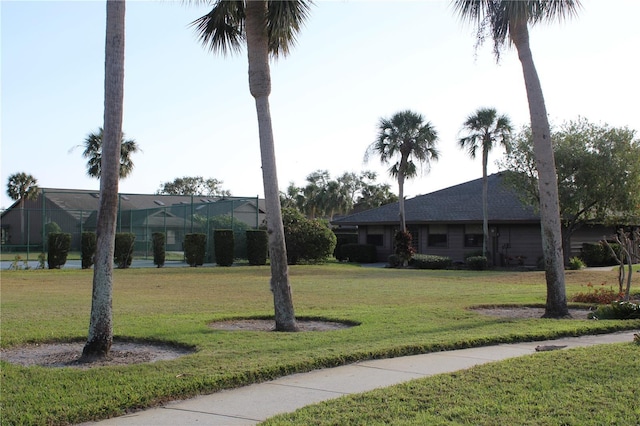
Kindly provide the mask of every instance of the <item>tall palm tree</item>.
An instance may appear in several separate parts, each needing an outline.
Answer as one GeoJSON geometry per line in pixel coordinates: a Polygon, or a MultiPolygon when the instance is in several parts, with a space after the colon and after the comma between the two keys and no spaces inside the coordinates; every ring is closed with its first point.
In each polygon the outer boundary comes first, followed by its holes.
{"type": "Polygon", "coordinates": [[[107,0],[106,7],[105,77],[104,122],[104,132],[102,140],[100,195],[96,226],[97,242],[94,265],[92,303],[88,338],[83,350],[83,359],[102,358],[109,355],[113,339],[112,310],[113,264],[118,200],[118,189],[122,133],[124,82],[125,0],[107,0]]]}
{"type": "Polygon", "coordinates": [[[37,198],[39,191],[36,178],[29,174],[22,172],[9,175],[7,186],[7,195],[13,200],[19,200],[19,207],[21,211],[20,220],[20,227],[21,243],[25,245],[27,241],[24,230],[24,200],[34,200],[37,198]]]}
{"type": "Polygon", "coordinates": [[[378,125],[378,133],[376,141],[369,146],[365,154],[365,162],[373,155],[378,155],[383,164],[393,163],[389,169],[390,176],[397,178],[399,191],[399,208],[400,228],[403,233],[407,231],[404,204],[404,180],[416,177],[418,169],[415,161],[421,164],[426,163],[428,168],[431,161],[437,161],[439,153],[435,146],[438,139],[437,132],[430,122],[424,122],[424,118],[421,114],[408,110],[397,113],[390,118],[381,118],[378,125]]]}
{"type": "MultiPolygon", "coordinates": [[[[92,177],[100,179],[101,173],[102,143],[103,139],[103,128],[100,126],[98,133],[92,132],[85,138],[84,145],[83,157],[88,159],[87,164],[87,174],[92,177]]],[[[119,178],[123,179],[130,175],[133,170],[134,166],[131,155],[137,152],[141,151],[134,139],[126,139],[123,132],[120,147],[120,165],[119,178]]]]}
{"type": "Polygon", "coordinates": [[[459,16],[475,24],[478,30],[478,41],[482,42],[487,31],[493,40],[495,57],[499,60],[500,52],[505,45],[513,43],[517,50],[522,67],[526,91],[528,99],[536,165],[539,178],[540,206],[541,225],[546,277],[547,297],[544,317],[555,318],[569,316],[566,295],[560,214],[558,198],[558,186],[550,130],[543,93],[530,48],[528,25],[546,21],[561,20],[575,14],[581,5],[578,0],[454,0],[454,7],[459,16]]]}
{"type": "Polygon", "coordinates": [[[296,323],[291,290],[289,282],[286,250],[277,176],[274,140],[269,102],[271,83],[269,60],[270,56],[287,55],[303,22],[307,17],[311,2],[306,0],[270,1],[265,0],[253,1],[231,1],[215,0],[211,11],[206,15],[193,22],[200,36],[202,42],[213,50],[224,53],[238,51],[244,41],[246,41],[248,56],[249,89],[251,94],[255,99],[259,130],[259,137],[262,163],[263,181],[267,218],[271,272],[271,288],[274,297],[275,319],[275,329],[279,331],[296,331],[298,328],[296,323]]]}
{"type": "Polygon", "coordinates": [[[509,149],[509,141],[512,130],[510,119],[505,115],[498,116],[496,109],[492,108],[480,108],[473,114],[468,117],[463,125],[463,131],[466,131],[467,135],[459,139],[459,145],[462,149],[466,148],[471,158],[475,160],[478,149],[482,150],[482,155],[483,189],[482,193],[483,211],[483,256],[487,256],[487,241],[489,237],[488,226],[488,187],[487,172],[488,154],[496,144],[502,145],[505,149],[509,149]]]}

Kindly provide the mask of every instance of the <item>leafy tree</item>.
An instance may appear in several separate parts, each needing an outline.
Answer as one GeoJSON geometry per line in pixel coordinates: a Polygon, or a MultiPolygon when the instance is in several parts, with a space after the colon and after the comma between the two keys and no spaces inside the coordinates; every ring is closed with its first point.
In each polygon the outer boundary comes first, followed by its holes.
{"type": "MultiPolygon", "coordinates": [[[[88,159],[87,164],[87,174],[92,177],[100,179],[102,171],[101,169],[103,136],[103,129],[101,126],[96,134],[94,131],[85,137],[84,146],[83,157],[88,159]]],[[[130,155],[141,151],[134,139],[125,139],[124,133],[122,133],[120,147],[120,153],[119,160],[120,164],[119,175],[119,179],[124,179],[132,173],[134,165],[130,155]]]]}
{"type": "Polygon", "coordinates": [[[162,184],[156,194],[171,195],[194,195],[214,197],[220,197],[231,196],[231,192],[222,188],[223,181],[213,178],[204,179],[202,176],[192,177],[186,177],[176,178],[171,182],[166,182],[162,184]]]}
{"type": "Polygon", "coordinates": [[[326,221],[318,219],[307,219],[299,210],[285,208],[283,211],[283,220],[287,250],[289,264],[296,264],[301,260],[312,262],[322,262],[332,255],[336,245],[337,239],[334,233],[330,230],[326,221]]]}
{"type": "Polygon", "coordinates": [[[118,193],[122,132],[124,84],[125,0],[107,0],[106,7],[105,74],[104,129],[102,140],[102,166],[100,182],[100,200],[98,210],[96,231],[97,241],[93,279],[92,303],[88,338],[83,350],[82,359],[104,358],[109,355],[113,339],[112,306],[113,280],[113,264],[118,201],[118,193]]]}
{"type": "Polygon", "coordinates": [[[387,164],[397,159],[390,167],[389,172],[391,176],[397,178],[399,190],[399,201],[400,229],[403,233],[407,230],[404,209],[404,180],[415,177],[417,173],[417,167],[415,160],[419,163],[426,163],[428,167],[430,162],[438,159],[438,150],[434,147],[438,139],[437,133],[431,122],[424,122],[423,115],[407,110],[396,113],[390,118],[383,118],[379,120],[377,140],[370,145],[365,154],[365,162],[372,155],[378,155],[383,164],[387,164]]]}
{"type": "Polygon", "coordinates": [[[541,206],[540,210],[547,290],[547,300],[543,317],[554,318],[569,316],[566,294],[557,180],[549,124],[543,93],[530,48],[528,25],[546,21],[560,20],[575,13],[581,4],[576,0],[454,0],[454,8],[461,18],[468,20],[476,25],[478,43],[482,43],[487,33],[493,39],[495,57],[499,60],[501,49],[506,45],[514,44],[521,62],[529,106],[534,149],[539,181],[541,206]]]}
{"type": "Polygon", "coordinates": [[[35,200],[39,194],[39,190],[37,184],[37,179],[31,175],[23,172],[19,172],[11,175],[8,177],[7,188],[7,193],[10,198],[15,201],[19,201],[19,207],[21,211],[20,220],[20,232],[22,240],[22,244],[26,244],[26,238],[24,230],[24,200],[35,200]]]}
{"type": "MultiPolygon", "coordinates": [[[[582,118],[564,123],[558,131],[552,132],[554,155],[558,175],[560,212],[564,229],[564,244],[566,248],[572,234],[586,223],[595,222],[618,225],[637,224],[640,218],[640,140],[635,138],[635,131],[625,128],[613,128],[607,125],[599,125],[582,118]]],[[[514,140],[513,146],[501,164],[502,167],[513,172],[508,174],[506,180],[521,196],[523,201],[539,209],[540,204],[538,178],[531,141],[531,131],[525,128],[514,140]]]]}
{"type": "Polygon", "coordinates": [[[275,149],[269,101],[271,82],[269,60],[270,56],[287,55],[295,41],[295,37],[309,12],[310,2],[305,0],[275,1],[231,1],[215,0],[211,11],[193,23],[200,35],[201,41],[215,51],[226,53],[239,51],[242,43],[246,41],[248,56],[250,93],[255,98],[258,121],[268,231],[271,272],[271,288],[274,300],[276,331],[297,331],[297,327],[288,275],[288,268],[276,167],[275,149]]]}
{"type": "Polygon", "coordinates": [[[361,185],[360,190],[360,194],[357,198],[353,208],[363,209],[362,210],[375,208],[387,204],[397,202],[398,198],[395,194],[391,192],[391,186],[388,184],[376,184],[375,181],[377,177],[376,172],[366,171],[361,174],[360,179],[361,185]]]}
{"type": "Polygon", "coordinates": [[[483,243],[482,252],[483,256],[487,257],[487,242],[489,237],[488,226],[488,187],[487,172],[488,154],[496,144],[501,144],[504,148],[508,150],[510,137],[512,129],[509,118],[505,115],[498,116],[496,109],[492,108],[480,108],[473,114],[468,117],[463,125],[463,131],[466,132],[466,136],[461,137],[458,142],[461,149],[466,149],[472,159],[475,159],[478,150],[482,150],[483,193],[482,191],[483,207],[483,243]]]}

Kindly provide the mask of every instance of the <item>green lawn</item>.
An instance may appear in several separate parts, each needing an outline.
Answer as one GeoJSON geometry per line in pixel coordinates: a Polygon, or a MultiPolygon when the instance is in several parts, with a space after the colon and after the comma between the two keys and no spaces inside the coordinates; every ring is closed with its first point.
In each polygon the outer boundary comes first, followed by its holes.
{"type": "MultiPolygon", "coordinates": [[[[0,397],[3,424],[65,424],[122,415],[126,410],[147,407],[173,398],[189,396],[247,384],[301,371],[347,363],[362,359],[387,357],[480,345],[638,328],[640,321],[530,320],[512,320],[483,316],[465,308],[482,304],[542,304],[545,298],[544,273],[397,270],[361,267],[345,264],[292,267],[290,272],[297,317],[302,318],[319,318],[348,321],[361,324],[352,328],[328,332],[284,333],[222,331],[209,328],[208,323],[221,319],[271,317],[273,310],[268,267],[133,269],[115,271],[114,298],[114,328],[117,339],[162,341],[196,348],[197,352],[179,359],[151,364],[78,370],[70,368],[21,367],[2,362],[2,390],[0,397]]],[[[64,270],[2,271],[2,347],[54,341],[81,341],[86,339],[90,310],[92,271],[64,270]]],[[[617,285],[616,272],[567,271],[568,294],[587,291],[586,283],[617,285]]],[[[636,290],[639,280],[636,274],[633,285],[636,290]]]]}

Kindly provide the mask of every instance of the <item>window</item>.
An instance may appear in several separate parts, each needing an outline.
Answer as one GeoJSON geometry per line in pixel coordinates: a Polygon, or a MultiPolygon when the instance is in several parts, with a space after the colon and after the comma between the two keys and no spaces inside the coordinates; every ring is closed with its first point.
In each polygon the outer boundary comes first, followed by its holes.
{"type": "Polygon", "coordinates": [[[429,247],[447,247],[448,243],[447,225],[430,225],[429,228],[428,240],[427,243],[429,247]]]}
{"type": "Polygon", "coordinates": [[[482,225],[465,225],[464,247],[482,247],[484,238],[482,229],[482,225]]]}
{"type": "Polygon", "coordinates": [[[367,244],[371,244],[377,246],[383,246],[383,235],[379,234],[368,234],[366,240],[367,244]]]}

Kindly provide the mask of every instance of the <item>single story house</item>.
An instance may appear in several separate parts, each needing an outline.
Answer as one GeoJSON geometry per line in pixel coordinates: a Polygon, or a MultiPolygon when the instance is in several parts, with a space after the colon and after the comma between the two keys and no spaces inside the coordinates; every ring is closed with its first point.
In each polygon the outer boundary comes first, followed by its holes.
{"type": "MultiPolygon", "coordinates": [[[[212,197],[185,195],[129,194],[119,194],[117,232],[131,232],[136,234],[136,249],[141,245],[148,245],[154,232],[164,232],[166,236],[166,250],[181,250],[185,233],[200,232],[207,232],[213,218],[225,217],[225,227],[233,226],[233,221],[240,221],[252,228],[258,228],[265,219],[264,201],[254,197],[212,197]]],[[[24,200],[23,209],[18,201],[2,213],[0,220],[3,249],[22,249],[27,245],[35,249],[42,250],[47,224],[54,222],[65,232],[72,233],[72,249],[79,249],[81,233],[85,231],[95,231],[97,211],[99,204],[99,191],[70,189],[40,188],[38,196],[35,200],[24,200]]]]}
{"type": "MultiPolygon", "coordinates": [[[[405,200],[405,215],[408,231],[412,234],[414,247],[417,253],[450,257],[455,262],[462,262],[469,254],[481,252],[483,243],[482,182],[482,178],[405,200]]],[[[536,266],[543,255],[539,213],[534,208],[523,203],[515,192],[503,183],[503,173],[488,175],[488,211],[489,239],[487,246],[489,262],[495,266],[520,265],[536,266]]],[[[398,202],[334,219],[331,224],[338,228],[357,228],[359,243],[376,245],[378,261],[386,261],[394,251],[393,238],[399,227],[399,207],[398,202]]],[[[613,235],[616,228],[597,225],[582,227],[571,236],[567,257],[578,255],[583,243],[600,241],[605,235],[613,235]]]]}

